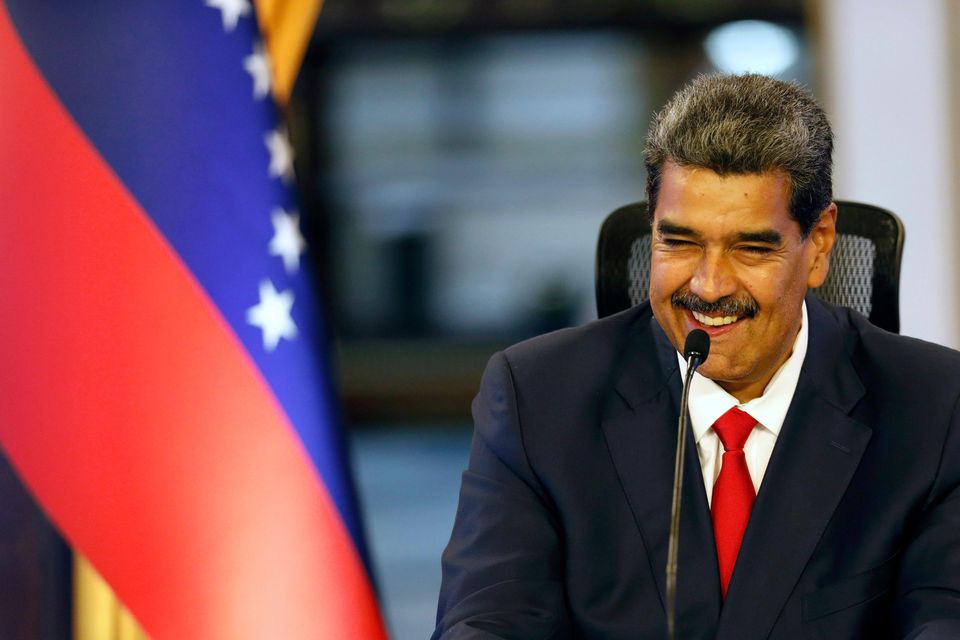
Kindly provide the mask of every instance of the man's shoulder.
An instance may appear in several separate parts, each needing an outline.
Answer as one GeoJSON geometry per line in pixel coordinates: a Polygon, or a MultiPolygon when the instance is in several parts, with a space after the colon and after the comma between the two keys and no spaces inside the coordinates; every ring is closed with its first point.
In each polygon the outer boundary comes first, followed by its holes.
{"type": "Polygon", "coordinates": [[[822,303],[825,309],[846,335],[847,347],[853,361],[858,367],[883,371],[900,378],[913,379],[928,379],[935,376],[949,376],[960,379],[960,352],[945,346],[924,340],[887,331],[870,323],[866,317],[848,308],[822,303]]]}

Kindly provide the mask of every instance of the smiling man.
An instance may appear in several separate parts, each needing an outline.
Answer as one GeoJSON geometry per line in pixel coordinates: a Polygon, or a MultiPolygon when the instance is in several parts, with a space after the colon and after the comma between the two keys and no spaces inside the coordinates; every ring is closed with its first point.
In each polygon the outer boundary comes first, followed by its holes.
{"type": "Polygon", "coordinates": [[[773,375],[789,357],[801,324],[801,307],[808,288],[820,286],[826,278],[829,253],[833,243],[836,206],[830,203],[802,228],[790,213],[790,176],[779,168],[761,173],[722,175],[709,168],[679,165],[672,160],[665,163],[660,173],[654,228],[650,296],[653,313],[672,343],[682,348],[686,335],[696,327],[705,330],[711,337],[711,354],[699,372],[716,382],[743,403],[761,395],[773,375]]]}
{"type": "Polygon", "coordinates": [[[823,110],[801,87],[762,76],[702,76],[676,94],[651,124],[646,146],[647,188],[653,227],[650,302],[596,322],[523,342],[491,358],[474,405],[475,432],[453,533],[443,558],[443,579],[435,639],[666,638],[664,576],[680,381],[686,366],[678,352],[692,328],[711,335],[710,356],[692,380],[690,449],[685,470],[678,578],[677,637],[685,639],[960,638],[960,353],[882,331],[851,310],[826,305],[806,293],[827,277],[837,214],[831,183],[832,134],[823,110]]]}

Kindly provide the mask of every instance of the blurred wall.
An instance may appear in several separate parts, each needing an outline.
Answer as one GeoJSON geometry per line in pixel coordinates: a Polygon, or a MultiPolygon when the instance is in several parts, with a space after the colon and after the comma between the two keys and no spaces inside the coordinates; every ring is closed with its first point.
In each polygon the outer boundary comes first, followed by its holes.
{"type": "Polygon", "coordinates": [[[817,0],[814,13],[821,54],[819,65],[820,87],[836,133],[835,197],[858,200],[892,209],[904,220],[906,236],[901,283],[901,333],[956,347],[960,346],[960,258],[960,208],[958,204],[958,113],[957,93],[960,53],[956,38],[960,29],[960,9],[956,0],[817,0]]]}

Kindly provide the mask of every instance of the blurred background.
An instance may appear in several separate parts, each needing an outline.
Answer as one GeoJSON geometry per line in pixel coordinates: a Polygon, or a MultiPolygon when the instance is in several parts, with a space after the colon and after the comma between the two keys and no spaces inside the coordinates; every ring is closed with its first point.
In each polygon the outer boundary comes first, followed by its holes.
{"type": "Polygon", "coordinates": [[[593,276],[595,242],[605,215],[644,196],[643,142],[649,118],[678,88],[699,73],[755,71],[805,84],[831,115],[836,137],[835,197],[881,205],[898,213],[907,227],[901,287],[901,333],[960,347],[960,265],[960,192],[960,8],[954,0],[354,0],[325,0],[290,102],[288,117],[300,191],[301,222],[331,329],[333,359],[377,587],[392,638],[403,640],[430,637],[440,582],[440,555],[449,535],[470,440],[470,403],[489,355],[519,339],[595,319],[593,276]]]}
{"type": "Polygon", "coordinates": [[[907,231],[902,287],[902,333],[958,346],[957,299],[957,129],[958,13],[952,1],[647,0],[327,0],[294,93],[294,129],[310,247],[321,265],[333,323],[338,380],[352,434],[353,455],[385,612],[395,637],[402,640],[429,636],[439,584],[439,557],[450,531],[470,434],[469,406],[485,361],[494,351],[522,338],[594,319],[593,264],[596,234],[607,212],[644,196],[643,141],[649,117],[675,90],[698,73],[756,71],[799,82],[811,88],[829,111],[836,131],[836,196],[890,207],[904,219],[907,231]]]}

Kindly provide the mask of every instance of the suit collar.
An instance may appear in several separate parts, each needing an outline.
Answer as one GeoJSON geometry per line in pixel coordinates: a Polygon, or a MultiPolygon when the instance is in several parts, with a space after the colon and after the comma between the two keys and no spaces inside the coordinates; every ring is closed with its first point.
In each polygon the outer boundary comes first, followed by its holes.
{"type": "MultiPolygon", "coordinates": [[[[614,383],[615,390],[604,406],[601,421],[609,452],[641,536],[653,577],[661,597],[661,605],[665,600],[665,569],[678,413],[681,386],[675,350],[649,311],[649,307],[640,308],[614,383]]],[[[720,596],[712,529],[695,443],[688,436],[683,481],[677,611],[678,637],[700,638],[713,637],[720,611],[720,596]]]]}
{"type": "Polygon", "coordinates": [[[638,316],[624,348],[619,370],[614,377],[614,388],[617,394],[633,409],[655,398],[671,383],[679,383],[678,365],[675,356],[676,351],[664,332],[653,316],[648,302],[635,308],[638,316]]]}
{"type": "Polygon", "coordinates": [[[824,303],[809,293],[806,299],[811,326],[811,335],[802,375],[806,374],[811,380],[821,398],[843,413],[849,413],[864,394],[864,387],[850,359],[850,355],[858,338],[856,333],[848,330],[844,331],[824,303]]]}

